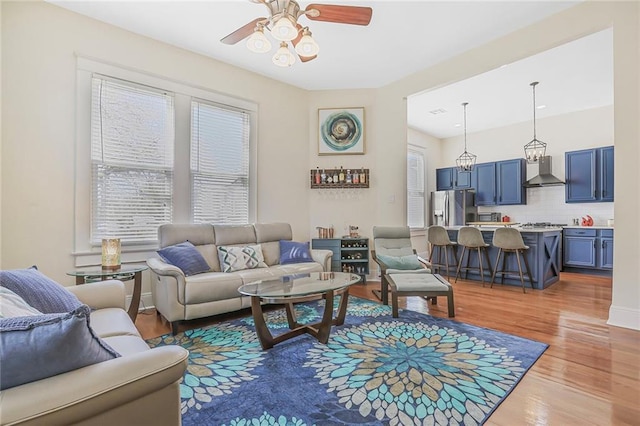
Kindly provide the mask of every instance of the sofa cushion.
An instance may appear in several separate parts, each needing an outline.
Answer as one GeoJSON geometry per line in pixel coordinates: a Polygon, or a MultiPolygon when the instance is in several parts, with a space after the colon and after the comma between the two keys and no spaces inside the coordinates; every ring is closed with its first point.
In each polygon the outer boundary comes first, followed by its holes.
{"type": "Polygon", "coordinates": [[[210,270],[212,271],[221,272],[219,261],[217,249],[216,245],[212,244],[207,244],[205,245],[195,245],[195,248],[198,250],[210,267],[210,270]]]}
{"type": "Polygon", "coordinates": [[[171,264],[181,269],[186,277],[200,273],[209,271],[210,267],[204,258],[191,242],[185,240],[185,242],[163,248],[157,251],[158,255],[166,262],[171,264]]]}
{"type": "Polygon", "coordinates": [[[292,232],[291,225],[287,223],[273,223],[261,224],[257,223],[253,226],[255,226],[256,239],[258,243],[271,242],[276,242],[280,240],[292,240],[292,232]]]}
{"type": "Polygon", "coordinates": [[[316,262],[307,262],[305,263],[297,263],[281,265],[274,266],[269,269],[277,278],[284,275],[298,274],[302,273],[317,272],[323,272],[323,266],[316,262]]]}
{"type": "Polygon", "coordinates": [[[309,249],[309,242],[303,243],[284,240],[280,240],[280,264],[284,265],[284,264],[308,262],[314,262],[309,249]]]}
{"type": "Polygon", "coordinates": [[[120,355],[97,337],[89,325],[90,308],[84,304],[70,312],[0,319],[0,385],[1,390],[49,377],[86,366],[116,358],[120,355]]]}
{"type": "Polygon", "coordinates": [[[44,275],[35,266],[25,269],[0,271],[0,285],[7,288],[22,298],[26,303],[44,314],[53,313],[67,313],[81,306],[82,304],[77,297],[62,286],[44,275]]]}
{"type": "Polygon", "coordinates": [[[214,225],[215,240],[215,244],[219,246],[234,245],[249,245],[257,243],[254,225],[214,225]]]}
{"type": "Polygon", "coordinates": [[[414,254],[410,255],[402,256],[394,256],[378,254],[375,256],[389,268],[391,269],[404,270],[412,270],[424,268],[418,259],[418,256],[414,254]]]}
{"type": "Polygon", "coordinates": [[[140,337],[140,334],[126,311],[118,308],[104,308],[92,311],[90,318],[91,327],[96,335],[103,339],[111,336],[122,335],[127,335],[140,337]]]}
{"type": "Polygon", "coordinates": [[[5,287],[0,287],[0,318],[9,318],[42,314],[41,312],[27,304],[22,297],[5,287]]]}
{"type": "Polygon", "coordinates": [[[184,302],[180,301],[184,305],[204,303],[221,300],[237,298],[240,296],[237,290],[243,283],[241,276],[237,273],[210,272],[208,273],[187,277],[184,292],[184,302]]]}
{"type": "Polygon", "coordinates": [[[260,244],[256,245],[240,247],[232,246],[218,246],[218,250],[220,265],[222,272],[233,272],[247,269],[262,268],[267,266],[265,263],[260,244]]]}

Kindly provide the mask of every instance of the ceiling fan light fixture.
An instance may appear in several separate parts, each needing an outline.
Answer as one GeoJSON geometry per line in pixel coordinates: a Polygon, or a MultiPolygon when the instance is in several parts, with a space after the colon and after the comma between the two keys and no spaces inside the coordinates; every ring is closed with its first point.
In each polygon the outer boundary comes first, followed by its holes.
{"type": "Polygon", "coordinates": [[[309,57],[317,55],[319,51],[319,46],[312,37],[312,35],[308,27],[305,27],[302,32],[302,37],[295,47],[296,53],[303,57],[309,57]]]}
{"type": "Polygon", "coordinates": [[[273,57],[272,60],[275,65],[282,67],[288,67],[295,63],[295,57],[288,48],[288,44],[283,41],[273,57]]]}
{"type": "Polygon", "coordinates": [[[280,41],[291,41],[297,37],[298,31],[291,19],[290,20],[287,14],[283,14],[280,18],[276,20],[274,25],[271,31],[272,36],[276,39],[280,41]]]}
{"type": "Polygon", "coordinates": [[[267,37],[264,34],[264,30],[263,26],[257,26],[254,32],[247,41],[247,48],[251,51],[255,53],[265,53],[271,50],[271,44],[267,37]]]}

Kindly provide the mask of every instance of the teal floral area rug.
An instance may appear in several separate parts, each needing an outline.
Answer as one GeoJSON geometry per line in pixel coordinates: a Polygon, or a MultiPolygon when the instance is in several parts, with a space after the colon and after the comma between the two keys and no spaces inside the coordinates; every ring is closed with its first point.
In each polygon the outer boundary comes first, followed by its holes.
{"type": "MultiPolygon", "coordinates": [[[[351,296],[345,325],[332,328],[328,344],[321,344],[309,335],[301,335],[263,352],[256,336],[251,316],[184,332],[175,336],[167,335],[148,341],[151,346],[181,345],[190,351],[189,366],[181,385],[183,425],[297,425],[475,425],[484,423],[546,349],[548,345],[495,331],[402,309],[399,318],[392,318],[390,307],[351,296]]],[[[295,306],[299,322],[316,322],[321,318],[324,300],[295,306]]],[[[274,335],[288,327],[284,309],[267,312],[267,321],[274,335]]]]}

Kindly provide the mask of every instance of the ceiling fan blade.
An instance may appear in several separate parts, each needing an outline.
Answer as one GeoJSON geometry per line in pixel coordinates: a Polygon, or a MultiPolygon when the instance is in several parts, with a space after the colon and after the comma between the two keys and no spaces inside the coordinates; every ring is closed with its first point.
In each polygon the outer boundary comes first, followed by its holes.
{"type": "Polygon", "coordinates": [[[311,4],[306,7],[305,12],[306,15],[309,19],[314,20],[348,24],[361,25],[365,26],[369,24],[372,16],[372,10],[370,7],[350,6],[319,4],[311,4]]]}
{"type": "MultiPolygon", "coordinates": [[[[303,27],[298,23],[297,22],[296,26],[298,33],[295,39],[292,40],[293,47],[295,48],[303,36],[302,33],[302,29],[303,27]]],[[[304,63],[314,59],[318,56],[317,55],[309,56],[302,56],[298,54],[299,59],[304,63]]]]}
{"type": "Polygon", "coordinates": [[[221,39],[221,42],[227,44],[232,45],[237,43],[252,34],[258,23],[262,21],[266,22],[269,19],[261,17],[262,18],[257,18],[243,26],[221,39]]]}

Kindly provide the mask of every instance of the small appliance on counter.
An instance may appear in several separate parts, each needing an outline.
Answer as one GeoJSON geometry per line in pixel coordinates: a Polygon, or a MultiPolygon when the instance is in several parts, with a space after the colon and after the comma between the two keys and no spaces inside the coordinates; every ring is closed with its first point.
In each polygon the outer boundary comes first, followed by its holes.
{"type": "Polygon", "coordinates": [[[482,213],[478,213],[478,222],[503,222],[501,213],[497,212],[484,212],[482,213]]]}

